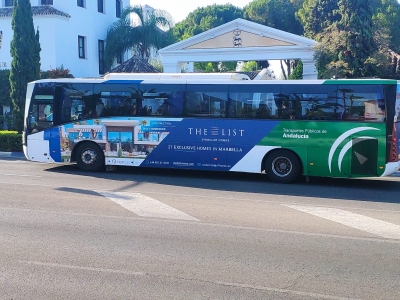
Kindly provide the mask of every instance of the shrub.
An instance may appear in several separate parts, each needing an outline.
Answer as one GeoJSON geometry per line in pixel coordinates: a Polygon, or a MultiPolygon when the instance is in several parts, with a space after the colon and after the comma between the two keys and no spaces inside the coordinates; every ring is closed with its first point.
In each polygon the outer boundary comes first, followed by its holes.
{"type": "Polygon", "coordinates": [[[75,77],[71,74],[69,69],[64,69],[63,65],[59,68],[53,69],[45,71],[41,71],[40,73],[40,77],[41,79],[45,79],[52,78],[50,79],[59,78],[73,78],[75,77]]]}
{"type": "Polygon", "coordinates": [[[14,152],[14,151],[18,152],[22,152],[23,151],[22,146],[22,134],[18,134],[18,132],[16,131],[0,131],[0,151],[14,152]]]}

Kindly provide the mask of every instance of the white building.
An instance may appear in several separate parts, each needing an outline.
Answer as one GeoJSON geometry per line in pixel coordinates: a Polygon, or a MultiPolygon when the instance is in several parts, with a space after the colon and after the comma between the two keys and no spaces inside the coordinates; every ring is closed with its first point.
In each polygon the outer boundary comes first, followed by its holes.
{"type": "MultiPolygon", "coordinates": [[[[63,67],[70,70],[74,77],[97,77],[104,73],[103,67],[104,49],[106,36],[108,27],[119,18],[122,9],[129,4],[129,0],[30,0],[32,6],[33,18],[35,29],[39,27],[41,49],[41,71],[63,67]]],[[[9,69],[11,64],[10,45],[13,35],[11,24],[13,10],[12,6],[13,0],[0,0],[0,69],[9,69]]]]}

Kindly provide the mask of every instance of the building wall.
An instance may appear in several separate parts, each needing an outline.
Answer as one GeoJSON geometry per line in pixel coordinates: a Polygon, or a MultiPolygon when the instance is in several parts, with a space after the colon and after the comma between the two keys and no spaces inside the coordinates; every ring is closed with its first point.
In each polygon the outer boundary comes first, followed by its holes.
{"type": "MultiPolygon", "coordinates": [[[[108,27],[114,22],[118,20],[116,16],[116,0],[104,0],[104,13],[98,13],[97,0],[85,0],[85,8],[77,6],[77,1],[73,0],[53,0],[52,7],[71,16],[67,17],[56,15],[34,15],[33,18],[35,29],[39,28],[40,35],[41,53],[41,70],[47,70],[62,67],[69,69],[75,77],[100,77],[99,70],[98,40],[105,40],[108,27]],[[86,37],[86,59],[79,58],[78,51],[78,35],[86,37]]],[[[10,45],[13,35],[11,27],[11,17],[0,17],[0,31],[3,31],[3,37],[2,46],[0,50],[0,69],[9,69],[11,64],[10,45]]],[[[31,5],[36,6],[40,4],[40,0],[31,0],[31,5]]],[[[129,0],[122,0],[122,6],[129,5],[129,0]]],[[[0,0],[1,7],[5,3],[0,0]]]]}

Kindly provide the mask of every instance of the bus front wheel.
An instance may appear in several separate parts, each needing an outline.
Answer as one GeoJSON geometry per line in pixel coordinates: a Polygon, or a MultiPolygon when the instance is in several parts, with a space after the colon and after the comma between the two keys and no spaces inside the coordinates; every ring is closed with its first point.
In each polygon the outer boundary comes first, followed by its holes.
{"type": "Polygon", "coordinates": [[[298,178],[300,174],[301,170],[301,164],[297,156],[293,153],[287,150],[278,150],[271,153],[267,158],[265,162],[265,171],[271,181],[279,183],[288,183],[292,182],[298,178]]]}
{"type": "Polygon", "coordinates": [[[79,168],[84,171],[94,172],[98,171],[103,168],[105,164],[105,160],[104,153],[98,145],[94,143],[88,143],[86,142],[79,145],[76,154],[76,161],[79,168]]]}

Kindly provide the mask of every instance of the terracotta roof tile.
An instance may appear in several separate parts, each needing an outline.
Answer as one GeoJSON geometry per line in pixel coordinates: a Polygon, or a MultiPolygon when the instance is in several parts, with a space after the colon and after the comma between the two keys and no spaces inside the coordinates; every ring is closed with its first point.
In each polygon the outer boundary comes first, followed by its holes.
{"type": "MultiPolygon", "coordinates": [[[[32,6],[32,12],[33,16],[48,15],[55,15],[62,16],[68,18],[72,17],[68,14],[56,9],[53,7],[49,5],[42,5],[40,6],[32,6]]],[[[5,8],[0,8],[0,17],[12,17],[13,11],[13,7],[9,7],[5,8]]]]}

